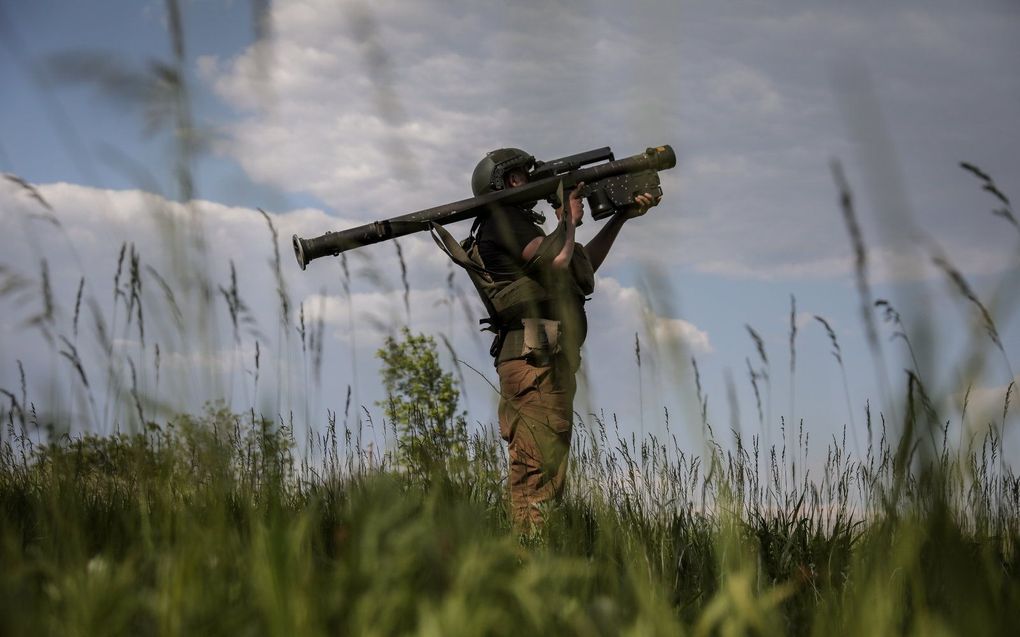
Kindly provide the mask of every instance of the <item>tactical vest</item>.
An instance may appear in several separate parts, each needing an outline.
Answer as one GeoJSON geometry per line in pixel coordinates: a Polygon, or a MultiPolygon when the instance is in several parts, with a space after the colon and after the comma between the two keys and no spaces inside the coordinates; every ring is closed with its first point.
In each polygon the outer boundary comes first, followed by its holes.
{"type": "MultiPolygon", "coordinates": [[[[562,223],[548,236],[541,249],[522,269],[523,275],[513,280],[497,280],[482,261],[474,231],[460,243],[442,226],[432,222],[430,229],[435,242],[455,263],[466,270],[490,317],[481,321],[483,329],[494,332],[495,336],[490,352],[497,364],[509,360],[527,358],[521,353],[525,348],[525,337],[522,320],[533,314],[535,308],[547,307],[557,301],[537,279],[537,268],[553,257],[561,248],[565,227],[562,223]]],[[[571,291],[580,307],[594,290],[594,269],[584,249],[578,244],[573,253],[570,265],[571,291]]]]}

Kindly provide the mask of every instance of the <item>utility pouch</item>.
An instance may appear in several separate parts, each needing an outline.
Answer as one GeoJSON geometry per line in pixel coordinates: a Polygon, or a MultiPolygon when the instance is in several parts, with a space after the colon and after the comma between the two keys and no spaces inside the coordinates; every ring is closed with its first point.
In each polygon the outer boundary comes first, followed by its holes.
{"type": "Polygon", "coordinates": [[[531,364],[537,366],[544,366],[549,364],[553,356],[561,351],[560,346],[561,321],[536,318],[525,318],[521,320],[523,325],[523,347],[520,355],[531,364]]]}

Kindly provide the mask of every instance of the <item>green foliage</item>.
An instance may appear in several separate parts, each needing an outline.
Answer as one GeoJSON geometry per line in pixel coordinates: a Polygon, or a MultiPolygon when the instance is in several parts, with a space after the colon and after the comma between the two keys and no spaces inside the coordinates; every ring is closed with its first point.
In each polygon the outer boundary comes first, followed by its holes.
{"type": "Polygon", "coordinates": [[[410,427],[415,420],[423,419],[436,423],[447,423],[454,417],[459,399],[459,394],[452,375],[443,371],[440,365],[434,339],[430,336],[411,333],[407,327],[402,327],[399,339],[387,335],[382,348],[375,354],[383,362],[382,379],[387,395],[387,400],[378,404],[383,407],[387,417],[399,426],[410,427]]]}
{"type": "Polygon", "coordinates": [[[118,635],[239,634],[462,635],[853,634],[1004,634],[1020,610],[1020,478],[970,457],[942,453],[897,485],[889,444],[876,452],[871,469],[849,462],[836,447],[820,483],[794,479],[793,470],[777,466],[769,484],[751,477],[752,457],[731,455],[716,445],[704,461],[670,452],[651,437],[635,457],[626,439],[612,439],[599,421],[578,428],[570,487],[562,506],[551,509],[543,533],[522,543],[510,532],[503,493],[505,459],[495,436],[470,435],[457,459],[394,471],[405,451],[341,459],[327,440],[296,464],[291,431],[266,420],[212,406],[201,416],[180,416],[130,436],[62,438],[40,446],[9,425],[0,453],[0,634],[118,635]]]}
{"type": "Polygon", "coordinates": [[[462,466],[467,439],[465,413],[457,413],[459,393],[452,375],[441,368],[433,337],[422,334],[413,334],[407,327],[403,327],[399,339],[387,335],[383,347],[376,352],[383,365],[381,374],[387,397],[386,401],[378,403],[399,432],[398,442],[402,461],[413,471],[422,475],[433,474],[431,467],[438,463],[450,468],[450,462],[462,466]]]}

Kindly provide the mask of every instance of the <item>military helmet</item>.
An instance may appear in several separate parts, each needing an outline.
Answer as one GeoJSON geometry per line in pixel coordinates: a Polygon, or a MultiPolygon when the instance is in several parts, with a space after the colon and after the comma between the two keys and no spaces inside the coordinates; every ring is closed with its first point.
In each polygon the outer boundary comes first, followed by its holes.
{"type": "Polygon", "coordinates": [[[471,181],[472,191],[476,196],[504,189],[504,176],[511,171],[518,168],[529,170],[534,166],[535,158],[519,148],[503,148],[489,152],[477,165],[472,175],[471,181]]]}

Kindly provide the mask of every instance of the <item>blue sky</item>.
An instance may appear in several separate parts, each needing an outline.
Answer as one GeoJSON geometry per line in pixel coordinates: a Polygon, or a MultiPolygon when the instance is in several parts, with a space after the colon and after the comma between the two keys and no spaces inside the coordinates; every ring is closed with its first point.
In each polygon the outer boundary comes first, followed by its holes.
{"type": "MultiPolygon", "coordinates": [[[[744,434],[760,432],[746,361],[761,367],[745,325],[762,334],[770,361],[772,432],[790,411],[789,342],[791,294],[796,297],[798,333],[793,418],[825,440],[849,421],[841,377],[815,313],[831,321],[843,349],[855,423],[862,426],[864,402],[884,404],[863,336],[850,247],[828,162],[838,157],[846,166],[869,251],[874,297],[891,299],[920,348],[923,324],[934,326],[922,374],[948,402],[961,391],[960,366],[976,313],[930,264],[934,250],[944,251],[988,306],[1001,282],[1016,281],[1019,233],[989,212],[997,203],[956,163],[965,159],[988,170],[1005,193],[1020,197],[1017,57],[1020,10],[1011,2],[916,2],[825,7],[806,2],[673,3],[274,2],[267,15],[271,39],[256,41],[252,5],[246,1],[181,1],[191,110],[206,147],[192,162],[203,225],[214,248],[207,271],[216,282],[228,280],[230,259],[262,334],[233,342],[223,324],[210,350],[165,336],[162,352],[178,354],[183,377],[192,364],[219,371],[221,379],[179,392],[195,405],[219,391],[241,406],[252,404],[252,351],[258,339],[264,355],[279,359],[280,411],[342,409],[348,384],[370,409],[379,397],[373,354],[386,330],[405,320],[402,285],[392,244],[373,246],[350,256],[353,297],[344,296],[336,263],[316,262],[302,274],[289,254],[290,233],[310,236],[468,196],[469,172],[484,151],[512,144],[545,158],[610,144],[620,157],[666,142],[678,149],[678,168],[663,175],[666,198],[658,210],[624,228],[589,307],[592,329],[586,352],[590,390],[576,410],[616,412],[624,431],[662,432],[663,406],[682,422],[692,414],[690,355],[697,356],[717,432],[731,425],[725,378],[734,379],[744,434]],[[296,336],[278,333],[267,226],[254,207],[266,208],[279,226],[284,275],[296,309],[304,301],[309,321],[322,316],[327,354],[321,389],[303,391],[305,367],[296,336]],[[642,410],[639,405],[634,333],[643,340],[642,410]]],[[[93,81],[52,76],[56,62],[98,52],[125,68],[144,73],[152,60],[172,60],[163,2],[35,2],[3,5],[0,73],[6,90],[0,136],[0,168],[38,186],[74,242],[77,260],[55,252],[47,257],[56,297],[71,306],[82,273],[97,297],[107,299],[121,241],[131,240],[159,272],[173,261],[166,236],[137,188],[176,199],[171,128],[145,135],[142,105],[113,98],[93,81]]],[[[485,340],[444,302],[449,266],[427,240],[416,236],[401,243],[410,262],[411,328],[447,335],[461,357],[494,380],[485,340]]],[[[23,325],[31,304],[2,299],[0,387],[18,386],[17,359],[34,378],[60,377],[45,390],[59,395],[70,383],[60,355],[23,325]]],[[[32,279],[43,231],[24,192],[7,182],[0,192],[5,228],[2,262],[32,279]]],[[[1010,371],[997,353],[974,382],[968,433],[998,421],[1010,371]]],[[[892,395],[902,396],[906,378],[902,344],[879,319],[892,395]]],[[[476,420],[491,422],[493,398],[483,379],[464,368],[469,412],[476,420]]],[[[991,306],[1010,363],[1020,348],[1011,301],[991,306]]],[[[144,346],[126,329],[117,343],[127,358],[151,360],[155,332],[144,346]]],[[[267,368],[257,402],[275,401],[267,368]]],[[[699,428],[688,422],[684,442],[697,447],[699,428]]],[[[158,295],[150,291],[151,315],[160,313],[158,295]]]]}
{"type": "MultiPolygon", "coordinates": [[[[52,57],[75,52],[99,53],[110,56],[131,70],[141,71],[153,60],[169,61],[172,57],[172,43],[167,31],[165,2],[111,1],[98,4],[50,1],[9,4],[3,9],[9,36],[0,68],[8,85],[4,137],[0,142],[3,162],[17,166],[29,181],[64,180],[107,188],[138,188],[138,179],[121,165],[125,162],[108,159],[112,152],[145,168],[156,181],[165,195],[173,196],[173,184],[166,166],[169,151],[165,133],[143,134],[144,119],[137,109],[118,104],[93,86],[47,77],[47,64],[52,57]],[[63,127],[64,117],[70,122],[70,136],[63,127]],[[39,152],[42,147],[56,152],[39,152]]],[[[201,55],[227,56],[248,46],[256,35],[254,13],[248,2],[182,2],[185,51],[190,61],[201,55]]],[[[202,157],[196,169],[202,195],[224,203],[263,204],[268,197],[286,208],[291,201],[314,201],[310,195],[295,193],[285,200],[281,192],[249,180],[234,162],[202,157]]],[[[215,134],[215,123],[230,119],[232,111],[201,82],[190,83],[196,112],[209,134],[215,134]]],[[[195,80],[194,64],[187,65],[188,79],[195,80]]]]}

